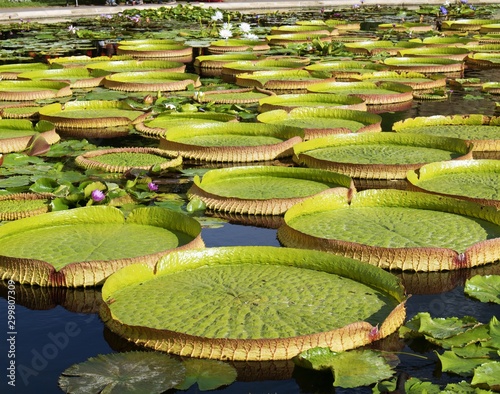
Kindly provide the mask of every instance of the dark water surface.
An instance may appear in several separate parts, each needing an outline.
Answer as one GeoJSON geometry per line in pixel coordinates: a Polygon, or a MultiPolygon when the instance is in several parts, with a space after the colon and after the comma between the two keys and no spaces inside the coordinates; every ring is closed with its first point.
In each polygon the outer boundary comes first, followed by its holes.
{"type": "MultiPolygon", "coordinates": [[[[18,369],[15,388],[8,386],[7,370],[8,334],[6,289],[2,288],[0,302],[0,362],[0,393],[43,394],[62,393],[57,384],[58,376],[72,364],[81,362],[98,355],[127,349],[124,343],[105,330],[97,314],[100,291],[95,289],[71,291],[34,289],[16,286],[16,327],[15,352],[18,369]]],[[[421,311],[427,311],[434,317],[461,316],[470,315],[485,323],[495,315],[500,318],[500,305],[486,304],[464,297],[463,284],[466,278],[474,274],[492,273],[500,274],[500,263],[486,268],[469,271],[423,275],[405,274],[403,279],[411,296],[406,304],[409,318],[421,311]]],[[[239,365],[239,381],[217,392],[225,393],[259,393],[282,394],[305,393],[370,393],[370,388],[346,390],[333,388],[331,375],[294,368],[291,362],[273,363],[254,363],[247,365],[239,365]]],[[[405,111],[383,114],[383,131],[390,130],[392,123],[410,117],[421,116],[478,113],[494,115],[497,96],[483,94],[478,90],[453,92],[448,100],[414,102],[413,106],[405,111]],[[467,94],[481,99],[464,99],[467,94]]],[[[440,372],[433,349],[424,348],[418,343],[403,343],[395,337],[385,341],[384,348],[409,353],[400,356],[398,371],[406,371],[412,376],[444,385],[448,382],[459,382],[462,378],[440,372]],[[425,357],[414,357],[412,353],[425,357]]],[[[216,228],[204,228],[202,234],[207,247],[241,245],[266,245],[279,246],[276,236],[276,230],[246,225],[225,223],[216,228]]],[[[487,70],[487,80],[500,82],[500,72],[487,70]]],[[[466,77],[482,77],[486,71],[466,71],[466,77]]],[[[185,392],[198,393],[196,386],[185,392]]]]}

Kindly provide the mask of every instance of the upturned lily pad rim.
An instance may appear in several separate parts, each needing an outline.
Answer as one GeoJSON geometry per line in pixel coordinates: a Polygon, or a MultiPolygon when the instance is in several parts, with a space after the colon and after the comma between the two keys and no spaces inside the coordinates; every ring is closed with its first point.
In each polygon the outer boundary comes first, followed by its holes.
{"type": "Polygon", "coordinates": [[[364,81],[368,81],[372,80],[389,82],[387,80],[411,86],[413,90],[424,90],[445,87],[447,82],[447,76],[440,74],[435,74],[427,75],[419,72],[409,71],[376,71],[371,73],[361,74],[358,78],[364,81]]]}
{"type": "Polygon", "coordinates": [[[434,210],[473,217],[500,224],[500,211],[490,206],[485,206],[469,201],[414,191],[407,191],[391,189],[368,189],[353,194],[351,199],[338,194],[330,196],[326,193],[312,197],[290,208],[285,214],[285,224],[278,229],[278,239],[286,246],[321,250],[360,260],[384,269],[402,271],[409,271],[426,272],[456,270],[480,266],[492,263],[499,259],[500,238],[491,239],[474,244],[461,253],[449,248],[427,247],[418,247],[386,248],[339,240],[315,237],[290,227],[288,223],[295,217],[333,209],[337,209],[352,206],[377,207],[383,206],[392,207],[406,207],[414,209],[434,210]]]}
{"type": "Polygon", "coordinates": [[[178,155],[175,156],[158,148],[148,147],[130,147],[128,148],[119,148],[103,149],[94,151],[90,151],[76,157],[74,162],[79,166],[88,169],[96,169],[107,172],[118,173],[124,173],[133,169],[137,169],[150,170],[154,167],[157,171],[180,166],[182,163],[182,157],[178,155]],[[116,165],[103,163],[98,160],[95,160],[96,157],[109,154],[120,154],[118,153],[141,154],[145,154],[158,156],[165,159],[163,163],[138,166],[130,165],[116,165]]]}
{"type": "Polygon", "coordinates": [[[201,81],[198,74],[179,72],[155,71],[137,71],[133,72],[120,72],[105,76],[103,83],[105,87],[115,90],[132,91],[169,91],[184,90],[190,85],[197,87],[201,86],[201,81]]]}
{"type": "Polygon", "coordinates": [[[254,215],[283,215],[289,207],[308,197],[299,197],[277,198],[262,200],[234,197],[228,197],[204,190],[204,186],[212,182],[227,178],[231,179],[236,177],[241,180],[247,177],[263,176],[281,178],[295,178],[304,179],[310,181],[326,182],[339,185],[334,187],[340,193],[351,192],[355,189],[354,184],[351,178],[345,175],[324,170],[290,167],[264,166],[244,166],[222,169],[217,169],[211,170],[204,174],[202,179],[198,176],[194,176],[194,183],[187,193],[189,199],[197,198],[203,201],[206,205],[207,209],[215,211],[222,211],[230,213],[254,215]]]}
{"type": "MultiPolygon", "coordinates": [[[[205,246],[201,238],[201,226],[198,221],[183,214],[159,207],[143,207],[134,209],[127,217],[117,208],[110,206],[88,206],[68,210],[49,212],[7,223],[0,227],[0,238],[29,230],[51,226],[78,224],[86,223],[98,225],[100,223],[130,223],[155,226],[179,231],[191,237],[191,241],[175,249],[201,248],[205,246]]],[[[102,285],[105,279],[119,268],[138,262],[151,266],[155,264],[165,254],[169,253],[174,249],[169,249],[156,253],[130,258],[123,258],[112,260],[100,260],[81,262],[72,262],[57,271],[53,265],[41,260],[4,256],[0,254],[0,278],[13,280],[18,283],[50,287],[82,287],[102,285]]]]}
{"type": "Polygon", "coordinates": [[[173,252],[158,262],[154,269],[143,265],[136,264],[122,269],[108,279],[104,285],[102,293],[104,301],[100,313],[102,319],[110,330],[142,346],[184,356],[239,361],[287,360],[307,349],[318,346],[327,346],[336,351],[346,350],[364,345],[385,337],[393,332],[405,321],[405,299],[404,290],[396,277],[376,268],[357,261],[317,251],[266,246],[240,246],[238,247],[221,247],[187,251],[183,253],[173,252]],[[378,328],[364,321],[354,322],[341,328],[326,332],[295,337],[264,339],[255,339],[207,338],[161,329],[154,329],[143,326],[132,326],[116,319],[112,312],[113,294],[118,289],[160,276],[181,271],[220,265],[234,265],[236,260],[239,264],[276,265],[293,266],[301,268],[324,271],[346,277],[369,285],[392,296],[399,303],[378,328]]]}
{"type": "Polygon", "coordinates": [[[493,160],[483,159],[481,160],[471,160],[449,161],[428,163],[416,170],[410,170],[407,174],[407,179],[410,184],[408,190],[424,192],[433,194],[442,195],[474,202],[483,205],[493,206],[500,209],[500,199],[488,199],[448,193],[428,190],[418,183],[430,179],[436,176],[445,176],[449,174],[472,173],[487,173],[491,172],[500,173],[500,160],[493,160]]]}
{"type": "Polygon", "coordinates": [[[312,74],[305,70],[282,70],[278,71],[258,71],[251,73],[242,73],[236,75],[236,85],[250,87],[254,86],[270,90],[294,90],[305,89],[310,85],[320,81],[327,82],[334,82],[336,78],[318,78],[313,76],[312,74]]]}
{"type": "Polygon", "coordinates": [[[345,174],[353,178],[366,179],[405,179],[408,170],[420,168],[425,162],[399,164],[368,164],[346,163],[314,158],[308,152],[330,146],[339,146],[373,144],[386,144],[407,145],[434,148],[446,149],[461,155],[453,160],[463,160],[472,158],[472,144],[460,139],[425,135],[384,132],[380,133],[360,133],[340,134],[312,139],[295,145],[293,158],[295,162],[306,165],[309,167],[327,169],[345,174]]]}

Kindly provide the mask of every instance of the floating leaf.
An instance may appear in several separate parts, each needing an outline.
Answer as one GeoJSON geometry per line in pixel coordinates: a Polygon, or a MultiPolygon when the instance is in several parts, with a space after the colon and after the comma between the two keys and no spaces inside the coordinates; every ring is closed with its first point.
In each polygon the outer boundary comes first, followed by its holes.
{"type": "Polygon", "coordinates": [[[375,394],[379,394],[392,392],[396,393],[396,389],[401,387],[401,393],[412,394],[420,394],[424,393],[429,394],[436,394],[441,393],[440,387],[437,385],[430,382],[424,382],[416,378],[410,378],[406,381],[403,379],[409,377],[404,374],[400,374],[397,379],[393,379],[388,381],[384,381],[380,382],[374,387],[373,392],[375,394]]]}
{"type": "Polygon", "coordinates": [[[82,363],[73,365],[65,370],[59,378],[59,385],[64,392],[73,394],[124,393],[161,393],[174,387],[184,379],[185,373],[185,368],[182,363],[165,354],[153,352],[128,352],[126,353],[117,353],[93,357],[82,363]]]}
{"type": "Polygon", "coordinates": [[[318,370],[331,369],[334,376],[334,381],[333,385],[337,387],[350,388],[365,386],[375,383],[381,380],[390,378],[394,373],[387,361],[377,352],[370,350],[366,350],[360,351],[358,350],[336,353],[327,348],[313,348],[302,353],[294,360],[297,364],[318,370]]]}
{"type": "Polygon", "coordinates": [[[464,358],[459,356],[452,351],[446,351],[442,354],[438,354],[438,357],[441,363],[441,368],[443,372],[451,372],[463,376],[472,376],[474,372],[475,368],[487,362],[491,362],[492,360],[481,358],[464,358]]]}
{"type": "Polygon", "coordinates": [[[476,275],[466,281],[464,290],[466,294],[483,302],[491,302],[495,303],[500,304],[500,275],[485,275],[487,276],[476,275]]]}
{"type": "Polygon", "coordinates": [[[472,385],[486,385],[490,388],[495,391],[500,391],[500,361],[495,361],[481,365],[474,371],[474,375],[471,382],[472,385]]]}
{"type": "Polygon", "coordinates": [[[186,376],[184,381],[176,386],[174,388],[181,390],[188,390],[193,384],[197,383],[200,391],[214,390],[222,386],[231,384],[237,379],[237,372],[234,367],[226,363],[216,360],[192,359],[193,358],[184,360],[184,365],[186,369],[186,376]]]}

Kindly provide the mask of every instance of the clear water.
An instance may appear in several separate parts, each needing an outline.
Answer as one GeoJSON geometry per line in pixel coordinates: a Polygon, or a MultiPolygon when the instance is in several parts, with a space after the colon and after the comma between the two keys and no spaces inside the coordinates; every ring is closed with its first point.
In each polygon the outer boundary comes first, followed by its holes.
{"type": "MultiPolygon", "coordinates": [[[[19,296],[16,306],[16,362],[18,369],[15,389],[7,385],[6,369],[8,364],[7,351],[7,302],[5,292],[2,289],[0,301],[0,371],[0,393],[37,394],[62,393],[57,385],[58,376],[72,364],[82,362],[99,354],[127,350],[126,346],[106,330],[96,313],[72,312],[60,305],[64,303],[64,292],[55,291],[52,296],[46,296],[42,292],[34,293],[27,298],[31,301],[21,301],[19,296]],[[30,306],[32,302],[45,297],[45,302],[41,309],[30,306]]],[[[350,389],[333,389],[331,375],[294,368],[292,363],[283,362],[276,365],[265,363],[254,363],[240,372],[240,381],[217,391],[221,393],[269,393],[273,394],[318,393],[371,393],[371,388],[350,389]],[[253,371],[253,376],[246,375],[250,366],[253,371]]],[[[425,284],[425,275],[418,275],[423,285],[412,289],[413,294],[407,302],[408,318],[421,311],[429,311],[433,317],[462,316],[467,315],[476,317],[480,322],[488,322],[493,315],[500,317],[500,305],[486,304],[466,298],[463,293],[463,283],[473,272],[464,272],[433,274],[445,278],[442,289],[432,289],[425,284]]],[[[389,130],[393,122],[410,117],[421,116],[475,113],[494,115],[497,97],[492,95],[482,95],[480,91],[454,92],[448,100],[415,102],[410,110],[384,114],[383,130],[389,130]],[[466,94],[485,97],[480,100],[463,100],[466,94]]],[[[409,355],[400,355],[400,363],[397,370],[407,372],[412,376],[442,384],[459,381],[459,377],[440,372],[436,364],[436,357],[432,350],[423,348],[417,343],[403,343],[392,337],[390,349],[409,353],[409,355]],[[412,357],[411,352],[426,358],[412,357]]],[[[241,245],[264,245],[279,246],[276,236],[276,230],[238,224],[227,223],[217,228],[204,228],[202,234],[207,247],[241,245]]],[[[491,82],[500,80],[500,71],[488,70],[488,78],[491,82]]],[[[86,290],[88,304],[86,310],[90,310],[95,290],[86,290]]],[[[467,72],[467,77],[481,77],[483,71],[467,72]]],[[[490,273],[500,274],[500,264],[495,264],[490,273]]],[[[185,393],[197,393],[198,389],[193,387],[185,393]]]]}

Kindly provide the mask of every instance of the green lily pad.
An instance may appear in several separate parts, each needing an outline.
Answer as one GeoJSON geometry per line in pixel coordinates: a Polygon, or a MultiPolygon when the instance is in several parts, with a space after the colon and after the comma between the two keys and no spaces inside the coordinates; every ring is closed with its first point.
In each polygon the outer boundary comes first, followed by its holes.
{"type": "Polygon", "coordinates": [[[0,119],[0,153],[19,152],[24,151],[30,147],[36,137],[41,137],[45,140],[47,144],[55,144],[60,140],[60,136],[56,133],[55,126],[53,123],[46,121],[40,121],[34,126],[30,120],[24,119],[0,119]]]}
{"type": "Polygon", "coordinates": [[[332,74],[337,79],[356,77],[360,75],[369,74],[373,72],[388,70],[389,67],[382,64],[366,61],[356,61],[322,61],[306,66],[305,69],[309,71],[326,71],[332,74]]]}
{"type": "Polygon", "coordinates": [[[353,110],[366,111],[367,107],[363,99],[357,97],[338,94],[304,93],[306,94],[291,94],[275,95],[260,99],[259,102],[259,113],[280,109],[287,111],[299,107],[309,107],[330,108],[349,109],[353,110]]]}
{"type": "Polygon", "coordinates": [[[308,139],[337,134],[352,133],[375,132],[382,131],[381,125],[382,119],[379,115],[366,112],[346,109],[306,107],[296,108],[287,111],[279,109],[266,112],[257,116],[257,121],[265,123],[293,126],[303,128],[305,134],[304,138],[308,139]]]}
{"type": "Polygon", "coordinates": [[[443,137],[422,136],[417,134],[385,133],[360,133],[338,134],[314,139],[300,143],[294,146],[294,160],[309,167],[326,169],[342,173],[355,178],[368,179],[405,179],[408,170],[417,169],[426,163],[448,160],[471,158],[471,146],[463,140],[443,137]]]}
{"type": "Polygon", "coordinates": [[[50,196],[46,194],[26,193],[20,193],[18,194],[11,194],[0,196],[0,221],[6,221],[15,220],[26,217],[41,214],[49,211],[49,206],[50,196]]]}
{"type": "Polygon", "coordinates": [[[495,303],[500,304],[500,275],[485,275],[487,276],[476,275],[466,281],[464,290],[466,294],[470,296],[483,302],[491,302],[495,303]]]}
{"type": "Polygon", "coordinates": [[[366,104],[387,104],[404,102],[413,100],[413,89],[409,86],[399,83],[394,82],[372,81],[350,82],[325,81],[318,83],[312,84],[307,87],[307,91],[315,93],[332,93],[348,95],[352,95],[363,99],[366,104]]]}
{"type": "Polygon", "coordinates": [[[250,104],[255,103],[264,98],[276,95],[272,92],[257,88],[245,88],[243,89],[231,89],[223,90],[201,91],[195,92],[194,97],[195,100],[201,103],[232,104],[250,104]]]}
{"type": "Polygon", "coordinates": [[[18,74],[17,79],[20,80],[35,80],[58,81],[69,83],[71,88],[89,88],[99,86],[105,76],[93,76],[87,68],[83,67],[73,67],[70,68],[28,71],[18,74]]]}
{"type": "MultiPolygon", "coordinates": [[[[458,60],[463,61],[472,52],[467,48],[463,47],[443,46],[428,46],[419,48],[403,49],[399,50],[399,56],[404,57],[438,57],[442,59],[447,59],[458,60]]],[[[417,61],[419,59],[414,59],[417,61]]]]}
{"type": "Polygon", "coordinates": [[[498,126],[500,123],[500,118],[495,116],[487,116],[479,114],[469,114],[465,115],[453,115],[447,116],[439,115],[427,117],[420,117],[410,118],[400,121],[394,123],[392,129],[399,133],[410,133],[450,137],[463,139],[473,143],[473,157],[479,159],[493,159],[500,158],[500,154],[496,153],[500,150],[500,135],[498,131],[498,126]]]}
{"type": "Polygon", "coordinates": [[[86,68],[92,71],[97,72],[96,70],[101,70],[112,73],[140,71],[155,71],[178,72],[184,72],[186,67],[185,63],[165,60],[141,60],[135,59],[133,60],[111,60],[100,62],[93,62],[87,65],[86,68]]]}
{"type": "Polygon", "coordinates": [[[69,83],[65,82],[45,81],[16,81],[2,80],[0,83],[0,101],[28,101],[44,99],[50,99],[71,96],[72,92],[69,83]]]}
{"type": "Polygon", "coordinates": [[[445,88],[447,80],[446,76],[437,74],[428,76],[422,73],[399,71],[377,71],[370,73],[363,74],[358,78],[364,81],[379,81],[400,83],[409,86],[414,90],[424,90],[440,88],[445,88]]]}
{"type": "Polygon", "coordinates": [[[173,91],[186,90],[189,85],[196,87],[201,86],[201,82],[197,74],[178,72],[154,71],[136,71],[134,72],[120,72],[106,76],[103,83],[105,87],[115,90],[131,92],[142,92],[173,91]]]}
{"type": "Polygon", "coordinates": [[[471,160],[438,162],[426,164],[417,170],[412,170],[407,173],[407,178],[415,190],[431,192],[465,199],[492,206],[500,207],[500,160],[488,160],[471,160]]]}
{"type": "Polygon", "coordinates": [[[366,41],[347,43],[345,45],[346,50],[352,52],[356,54],[369,55],[374,55],[378,53],[385,52],[395,55],[397,54],[399,50],[406,48],[414,48],[422,46],[422,44],[408,41],[399,41],[395,42],[386,40],[378,40],[374,41],[370,40],[366,40],[366,41]]]}
{"type": "Polygon", "coordinates": [[[474,375],[471,382],[472,385],[478,385],[482,386],[484,385],[492,390],[496,391],[500,391],[500,364],[499,360],[494,362],[486,363],[477,367],[474,371],[474,375]]]}
{"type": "Polygon", "coordinates": [[[43,286],[63,286],[70,287],[100,285],[108,275],[120,268],[138,261],[151,264],[173,249],[180,248],[198,247],[203,245],[200,236],[201,228],[197,221],[184,215],[161,208],[153,207],[135,209],[125,220],[122,212],[112,206],[93,206],[65,211],[51,212],[11,222],[0,227],[0,273],[3,278],[8,278],[21,283],[37,284],[43,286]],[[46,240],[50,233],[50,243],[46,240]]]}
{"type": "Polygon", "coordinates": [[[304,352],[297,356],[294,360],[297,364],[318,370],[330,369],[334,376],[334,381],[333,385],[336,387],[351,388],[370,385],[384,379],[387,379],[393,376],[394,372],[388,363],[379,352],[368,350],[361,351],[355,350],[340,353],[334,352],[327,348],[314,348],[304,352]]]}
{"type": "Polygon", "coordinates": [[[183,363],[174,359],[168,355],[155,352],[128,352],[95,356],[82,363],[76,364],[64,370],[59,379],[59,386],[64,392],[78,394],[121,393],[141,393],[159,394],[174,387],[183,380],[186,373],[183,363]]]}
{"type": "Polygon", "coordinates": [[[193,199],[199,199],[205,203],[207,208],[217,211],[225,211],[233,213],[240,213],[264,215],[281,215],[291,206],[307,197],[324,191],[330,188],[338,188],[346,192],[348,188],[352,187],[352,182],[349,177],[328,171],[300,168],[265,166],[257,166],[253,167],[238,167],[230,169],[220,169],[207,171],[201,180],[197,175],[194,179],[194,183],[188,192],[188,198],[193,199]]]}
{"type": "Polygon", "coordinates": [[[216,360],[192,359],[185,359],[183,363],[186,370],[186,376],[183,382],[175,386],[176,389],[181,390],[188,390],[192,385],[197,384],[198,390],[203,391],[214,390],[222,386],[228,385],[234,382],[237,377],[237,372],[235,368],[229,364],[216,360]]]}
{"type": "Polygon", "coordinates": [[[0,77],[4,80],[8,79],[13,80],[17,79],[18,74],[28,71],[39,70],[45,70],[49,68],[49,65],[45,63],[35,63],[31,62],[29,63],[24,63],[4,64],[0,65],[0,77]]]}
{"type": "Polygon", "coordinates": [[[155,148],[116,148],[114,149],[107,149],[87,152],[75,158],[75,164],[81,167],[86,168],[98,169],[106,172],[123,173],[135,169],[154,170],[156,173],[169,168],[181,166],[182,162],[182,157],[178,156],[173,156],[162,150],[155,148]]]}
{"type": "Polygon", "coordinates": [[[186,127],[191,124],[201,124],[225,122],[233,122],[237,121],[237,117],[231,114],[214,112],[175,112],[169,113],[162,113],[152,119],[148,119],[135,125],[137,131],[144,134],[149,137],[158,139],[166,134],[168,129],[178,126],[180,121],[186,127]]]}
{"type": "Polygon", "coordinates": [[[438,57],[396,57],[386,58],[383,63],[389,66],[390,70],[411,71],[425,73],[443,73],[447,75],[457,75],[462,76],[464,69],[464,62],[460,60],[449,59],[438,57]]]}
{"type": "Polygon", "coordinates": [[[259,123],[225,123],[221,124],[208,123],[204,124],[192,124],[188,127],[180,126],[170,128],[166,137],[160,138],[160,148],[175,154],[177,152],[182,156],[187,159],[217,162],[243,162],[272,160],[276,158],[290,156],[292,146],[302,140],[303,133],[302,129],[290,126],[274,125],[259,123]]]}
{"type": "Polygon", "coordinates": [[[259,40],[231,39],[212,41],[207,49],[209,54],[225,54],[229,52],[251,52],[255,54],[260,54],[268,52],[270,49],[270,47],[265,41],[259,40]]]}
{"type": "Polygon", "coordinates": [[[494,207],[487,207],[466,201],[424,193],[388,190],[365,190],[355,194],[349,200],[345,196],[323,193],[305,200],[289,209],[285,215],[285,224],[278,229],[278,239],[286,246],[325,250],[361,260],[384,268],[420,271],[436,271],[457,269],[482,265],[496,261],[499,257],[500,229],[500,213],[494,207]]]}
{"type": "Polygon", "coordinates": [[[101,310],[101,318],[113,332],[140,345],[185,356],[200,358],[243,360],[272,360],[289,359],[312,347],[327,346],[336,351],[350,349],[386,336],[395,330],[404,318],[404,295],[396,278],[375,267],[352,260],[317,251],[270,247],[244,247],[240,246],[193,251],[173,252],[161,259],[154,270],[138,263],[121,270],[107,280],[103,288],[105,306],[101,310]],[[364,296],[355,303],[351,303],[353,291],[364,296]]]}
{"type": "Polygon", "coordinates": [[[236,85],[246,87],[257,87],[273,91],[290,91],[305,90],[308,86],[319,82],[334,81],[334,78],[319,78],[304,70],[282,70],[280,71],[257,71],[253,73],[241,73],[236,76],[236,85]]]}
{"type": "Polygon", "coordinates": [[[438,357],[441,363],[441,368],[443,372],[451,372],[463,376],[472,376],[475,372],[476,368],[484,364],[492,362],[493,361],[488,359],[482,358],[464,358],[459,356],[452,351],[446,351],[442,354],[438,354],[438,357]]]}
{"type": "Polygon", "coordinates": [[[380,394],[390,392],[398,389],[402,389],[407,394],[420,394],[424,393],[429,394],[443,394],[439,385],[424,381],[414,377],[409,378],[403,374],[397,377],[399,378],[401,383],[398,385],[398,380],[394,379],[382,381],[377,384],[373,389],[373,394],[380,394]]]}
{"type": "Polygon", "coordinates": [[[134,109],[124,102],[118,101],[91,100],[89,101],[74,101],[63,104],[57,103],[47,105],[40,109],[40,118],[54,123],[57,131],[65,135],[76,137],[88,138],[94,136],[102,138],[108,138],[128,135],[129,129],[133,124],[138,123],[147,117],[146,113],[134,109]]]}
{"type": "Polygon", "coordinates": [[[168,40],[155,42],[153,41],[148,42],[139,40],[132,40],[130,41],[124,41],[120,42],[117,48],[117,55],[123,55],[130,56],[135,59],[151,60],[156,59],[179,61],[186,63],[190,62],[192,60],[193,50],[191,47],[177,42],[168,42],[168,40]]]}
{"type": "Polygon", "coordinates": [[[222,68],[221,76],[224,81],[229,82],[234,82],[236,74],[247,73],[251,73],[259,71],[267,71],[265,70],[274,71],[300,69],[304,68],[304,64],[300,59],[296,60],[292,59],[262,59],[264,60],[248,61],[240,61],[225,63],[222,68]]]}

